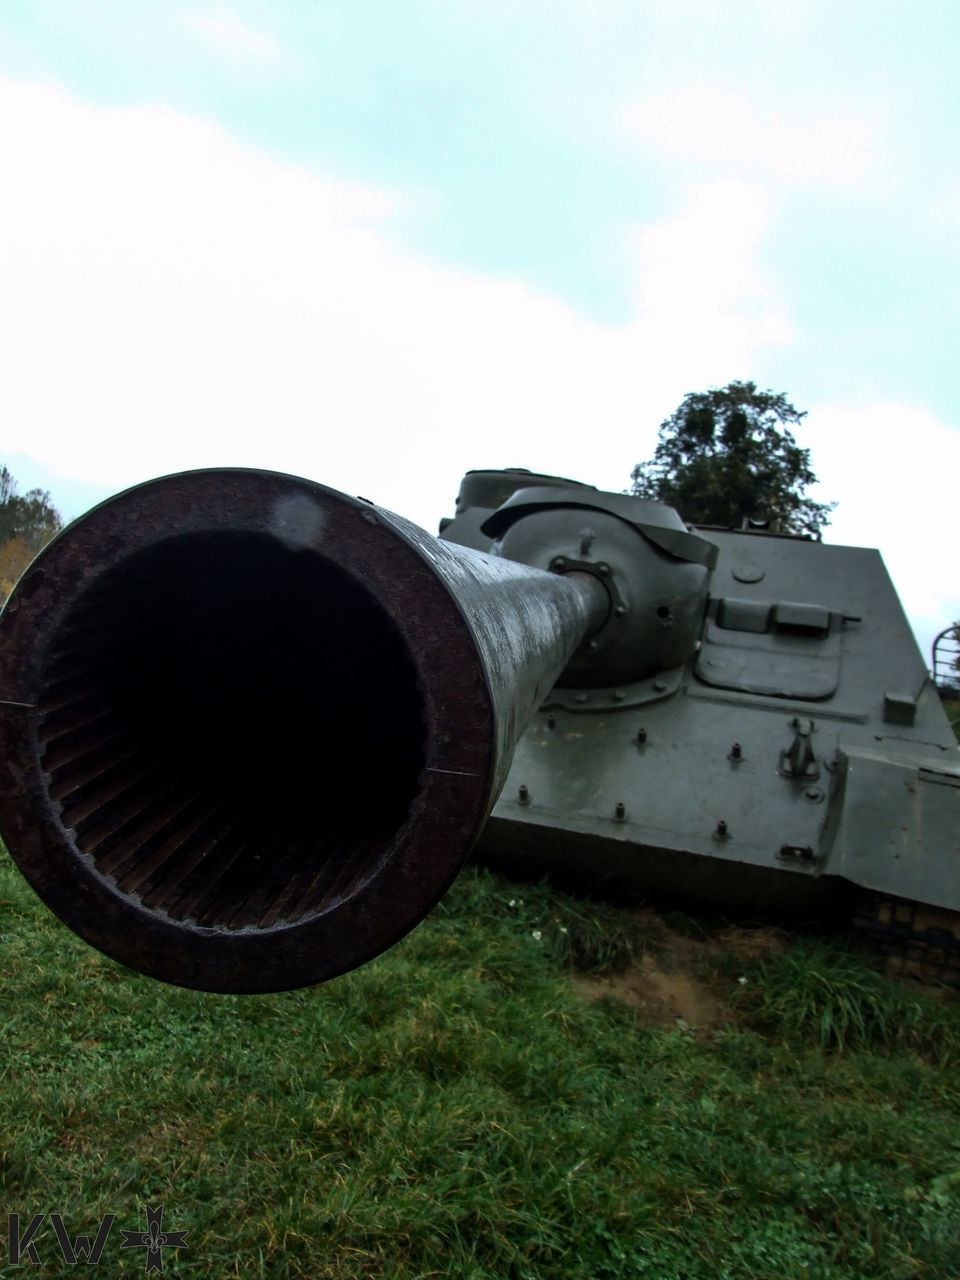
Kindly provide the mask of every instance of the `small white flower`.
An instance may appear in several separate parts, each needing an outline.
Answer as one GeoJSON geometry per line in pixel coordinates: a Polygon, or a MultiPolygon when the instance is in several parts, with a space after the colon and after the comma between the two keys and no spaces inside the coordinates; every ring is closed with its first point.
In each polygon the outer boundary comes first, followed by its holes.
{"type": "Polygon", "coordinates": [[[559,926],[559,932],[565,935],[569,932],[568,931],[567,927],[563,926],[559,926]]]}
{"type": "Polygon", "coordinates": [[[513,908],[516,906],[516,901],[515,899],[511,899],[508,903],[508,907],[513,908]]]}
{"type": "Polygon", "coordinates": [[[533,930],[531,935],[535,941],[540,941],[542,938],[542,930],[533,930]]]}
{"type": "Polygon", "coordinates": [[[738,978],[738,983],[741,985],[746,985],[748,981],[747,977],[743,976],[738,978]]]}

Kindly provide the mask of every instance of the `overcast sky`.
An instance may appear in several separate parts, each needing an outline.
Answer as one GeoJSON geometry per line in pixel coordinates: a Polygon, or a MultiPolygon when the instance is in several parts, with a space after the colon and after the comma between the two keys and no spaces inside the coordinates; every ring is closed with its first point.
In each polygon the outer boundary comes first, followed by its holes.
{"type": "Polygon", "coordinates": [[[5,0],[0,10],[0,454],[24,488],[41,485],[70,519],[110,492],[161,473],[206,465],[262,466],[298,473],[367,497],[435,529],[468,467],[527,466],[622,490],[634,463],[653,454],[658,426],[687,392],[750,378],[810,411],[799,434],[823,483],[815,496],[840,501],[826,540],[880,547],[923,646],[960,613],[954,514],[960,469],[956,357],[960,238],[957,68],[960,8],[955,2],[630,0],[238,0],[234,3],[127,0],[5,0]]]}

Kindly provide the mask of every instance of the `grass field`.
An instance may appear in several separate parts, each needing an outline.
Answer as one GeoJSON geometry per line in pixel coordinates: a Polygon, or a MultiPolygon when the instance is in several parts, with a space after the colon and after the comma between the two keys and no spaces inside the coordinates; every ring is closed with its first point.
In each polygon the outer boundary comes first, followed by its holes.
{"type": "MultiPolygon", "coordinates": [[[[120,1250],[120,1229],[144,1230],[144,1205],[165,1205],[164,1228],[187,1231],[187,1248],[164,1250],[165,1273],[193,1277],[362,1277],[604,1280],[615,1277],[807,1279],[960,1276],[960,1008],[882,977],[844,944],[809,938],[750,951],[724,932],[683,946],[663,953],[664,937],[635,915],[468,868],[440,908],[389,955],[328,986],[280,996],[227,998],[180,991],[135,976],[87,949],[39,905],[3,855],[0,865],[0,942],[4,959],[0,1216],[60,1213],[70,1234],[94,1233],[104,1213],[118,1215],[98,1271],[117,1275],[144,1271],[144,1249],[120,1250]],[[658,1010],[587,998],[573,971],[655,963],[666,974],[682,952],[688,978],[710,993],[718,1013],[702,1028],[658,1010]]],[[[33,1238],[41,1265],[11,1263],[3,1240],[0,1277],[71,1275],[48,1219],[33,1238]]]]}

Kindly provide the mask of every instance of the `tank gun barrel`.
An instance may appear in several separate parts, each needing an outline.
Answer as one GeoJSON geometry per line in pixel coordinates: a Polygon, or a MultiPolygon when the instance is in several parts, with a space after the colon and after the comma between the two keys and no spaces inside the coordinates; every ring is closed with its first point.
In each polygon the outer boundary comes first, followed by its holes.
{"type": "Polygon", "coordinates": [[[595,574],[548,572],[437,539],[397,516],[309,481],[273,473],[231,469],[178,474],[136,487],[95,508],[56,538],[26,572],[0,620],[0,827],[11,853],[40,896],[71,928],[113,958],[156,978],[199,989],[230,992],[271,991],[323,981],[366,961],[397,941],[431,909],[460,869],[504,783],[519,735],[584,638],[603,627],[611,596],[595,574]]]}

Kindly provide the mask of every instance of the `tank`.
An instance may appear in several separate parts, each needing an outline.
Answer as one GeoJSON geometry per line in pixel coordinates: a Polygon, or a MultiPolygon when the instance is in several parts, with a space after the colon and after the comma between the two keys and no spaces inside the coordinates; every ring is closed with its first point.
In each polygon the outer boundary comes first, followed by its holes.
{"type": "Polygon", "coordinates": [[[308,480],[262,471],[215,469],[151,480],[104,503],[62,532],[26,571],[0,618],[0,828],[11,854],[41,897],[73,929],[114,959],[162,980],[216,992],[267,992],[328,980],[376,955],[412,929],[441,897],[472,850],[508,869],[600,875],[643,891],[750,913],[843,911],[882,942],[956,974],[960,909],[960,753],[879,553],[769,532],[691,527],[665,505],[523,470],[469,472],[438,538],[391,513],[308,480]]]}

